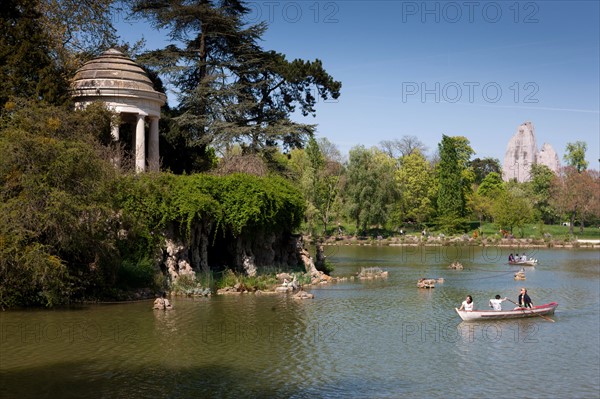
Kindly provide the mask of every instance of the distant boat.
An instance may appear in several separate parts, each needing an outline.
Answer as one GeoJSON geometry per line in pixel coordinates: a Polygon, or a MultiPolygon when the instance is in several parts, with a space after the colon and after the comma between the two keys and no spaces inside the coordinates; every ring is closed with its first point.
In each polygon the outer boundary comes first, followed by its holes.
{"type": "Polygon", "coordinates": [[[538,260],[533,258],[525,261],[508,261],[509,265],[522,266],[535,266],[538,262],[538,260]]]}
{"type": "Polygon", "coordinates": [[[553,314],[559,303],[554,302],[530,308],[517,308],[509,310],[503,310],[499,311],[491,310],[482,310],[466,311],[455,308],[456,311],[463,321],[468,321],[487,320],[510,319],[540,316],[540,317],[547,318],[543,316],[553,314]]]}

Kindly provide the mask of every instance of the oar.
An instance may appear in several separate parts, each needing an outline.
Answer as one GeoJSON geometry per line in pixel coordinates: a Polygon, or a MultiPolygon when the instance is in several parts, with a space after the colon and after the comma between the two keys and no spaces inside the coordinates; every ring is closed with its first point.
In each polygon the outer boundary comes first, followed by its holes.
{"type": "MultiPolygon", "coordinates": [[[[534,312],[532,311],[530,311],[531,313],[544,319],[551,322],[555,322],[556,321],[550,318],[534,312]]],[[[520,305],[510,299],[507,298],[507,300],[520,307],[521,307],[520,305]]],[[[520,309],[524,311],[527,309],[525,308],[520,309]]]]}

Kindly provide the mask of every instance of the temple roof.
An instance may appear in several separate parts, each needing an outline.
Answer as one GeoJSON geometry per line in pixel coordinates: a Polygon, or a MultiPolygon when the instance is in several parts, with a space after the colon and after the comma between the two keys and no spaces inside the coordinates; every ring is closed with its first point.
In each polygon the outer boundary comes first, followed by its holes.
{"type": "Polygon", "coordinates": [[[145,71],[137,64],[121,52],[115,49],[109,49],[97,57],[85,63],[74,75],[71,85],[73,96],[81,98],[91,96],[119,95],[119,93],[130,95],[136,95],[140,97],[152,99],[164,103],[166,99],[165,95],[154,90],[152,82],[145,71]]]}

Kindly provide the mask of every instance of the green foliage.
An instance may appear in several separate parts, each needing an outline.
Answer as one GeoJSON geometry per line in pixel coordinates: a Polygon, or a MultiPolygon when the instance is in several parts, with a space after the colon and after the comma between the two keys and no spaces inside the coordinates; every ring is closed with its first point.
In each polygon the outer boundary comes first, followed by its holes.
{"type": "Polygon", "coordinates": [[[216,281],[217,288],[233,287],[239,284],[238,290],[241,291],[248,290],[246,291],[267,290],[271,289],[278,284],[278,280],[274,274],[264,274],[253,276],[248,276],[244,274],[235,273],[232,269],[226,269],[223,273],[221,278],[216,281]]]}
{"type": "Polygon", "coordinates": [[[396,225],[400,225],[404,222],[410,221],[419,224],[427,220],[434,214],[433,197],[432,188],[434,184],[433,172],[428,162],[417,148],[409,154],[402,157],[400,161],[400,168],[396,171],[395,176],[396,182],[400,196],[396,209],[396,225]]]}
{"type": "Polygon", "coordinates": [[[547,166],[539,164],[532,164],[530,172],[531,179],[529,183],[534,210],[537,214],[539,219],[543,220],[546,223],[551,224],[559,219],[556,209],[550,204],[551,200],[551,189],[555,174],[547,166]]]}
{"type": "Polygon", "coordinates": [[[502,173],[499,160],[498,159],[490,158],[483,158],[485,159],[476,158],[469,162],[469,168],[473,171],[474,175],[474,182],[476,185],[480,185],[487,175],[493,172],[501,175],[502,173]]]}
{"type": "Polygon", "coordinates": [[[473,179],[471,174],[467,172],[467,165],[470,157],[473,152],[467,139],[463,137],[450,137],[443,134],[441,143],[439,145],[440,161],[437,167],[439,189],[437,198],[438,214],[446,220],[454,218],[461,218],[466,215],[467,203],[470,192],[473,179]]]}
{"type": "Polygon", "coordinates": [[[368,150],[361,146],[357,146],[350,150],[345,190],[346,198],[346,207],[349,217],[355,221],[356,229],[364,231],[371,225],[385,225],[397,196],[397,192],[394,182],[395,161],[387,155],[375,148],[368,150]]]}
{"type": "MultiPolygon", "coordinates": [[[[69,301],[74,294],[82,294],[81,290],[92,288],[96,281],[112,274],[115,261],[115,236],[111,224],[114,213],[112,206],[112,186],[116,169],[100,156],[104,153],[97,142],[97,132],[102,131],[104,119],[89,116],[88,112],[70,112],[63,108],[18,101],[3,110],[0,129],[0,235],[3,239],[0,258],[0,285],[18,290],[21,294],[6,294],[8,299],[3,299],[3,303],[52,305],[69,301]]],[[[91,109],[89,113],[102,113],[96,109],[91,109]]]]}
{"type": "MultiPolygon", "coordinates": [[[[157,2],[150,0],[135,0],[131,2],[135,15],[147,18],[155,27],[168,31],[173,43],[164,48],[148,52],[139,60],[164,76],[169,76],[180,92],[180,104],[173,118],[177,130],[178,142],[191,150],[202,150],[208,145],[223,149],[235,143],[241,145],[246,153],[264,152],[280,144],[285,150],[302,147],[306,139],[313,134],[315,126],[292,121],[291,116],[296,110],[304,115],[314,115],[318,97],[324,100],[339,97],[341,85],[326,72],[320,60],[306,61],[298,59],[289,62],[283,54],[261,49],[259,42],[266,29],[266,23],[251,25],[243,21],[252,10],[239,0],[192,2],[157,2]]],[[[181,169],[191,172],[192,163],[181,169]]],[[[195,159],[187,154],[184,159],[195,159]]]]}
{"type": "Polygon", "coordinates": [[[145,257],[136,261],[129,259],[124,259],[118,271],[118,277],[119,285],[125,288],[150,287],[154,285],[155,281],[155,275],[160,272],[155,266],[155,262],[150,258],[145,257]]]}
{"type": "Polygon", "coordinates": [[[563,158],[569,166],[573,167],[579,172],[587,169],[588,163],[585,159],[585,153],[587,149],[587,143],[581,141],[577,141],[574,143],[569,143],[567,144],[563,158]]]}
{"type": "Polygon", "coordinates": [[[494,221],[499,229],[509,229],[512,234],[513,228],[516,227],[521,229],[527,223],[532,221],[533,217],[532,208],[528,200],[524,197],[522,193],[515,193],[511,190],[506,192],[502,193],[496,201],[492,209],[494,221]]]}
{"type": "Polygon", "coordinates": [[[25,97],[57,104],[63,103],[68,99],[67,90],[68,84],[59,67],[52,57],[52,40],[48,33],[43,27],[44,16],[39,10],[39,2],[34,0],[4,0],[0,13],[0,107],[4,106],[10,99],[17,97],[25,97]]]}
{"type": "Polygon", "coordinates": [[[494,198],[501,194],[504,190],[504,183],[500,174],[496,172],[491,172],[485,176],[478,188],[477,193],[482,196],[489,198],[494,198]]]}
{"type": "Polygon", "coordinates": [[[446,234],[453,234],[465,232],[470,230],[470,224],[467,218],[460,217],[454,214],[447,214],[445,215],[440,215],[436,220],[436,225],[437,229],[446,234]]]}
{"type": "Polygon", "coordinates": [[[266,230],[292,231],[300,226],[304,211],[304,200],[299,190],[282,177],[259,177],[241,174],[235,174],[222,177],[210,175],[177,176],[168,173],[123,175],[111,164],[111,154],[103,144],[110,131],[112,116],[103,107],[92,106],[81,112],[23,101],[16,101],[3,108],[0,125],[0,306],[31,305],[53,305],[90,297],[97,298],[118,287],[129,288],[146,287],[164,283],[157,280],[155,264],[165,228],[173,225],[186,235],[195,224],[212,227],[212,232],[232,236],[266,230]]]}
{"type": "Polygon", "coordinates": [[[342,182],[343,167],[338,160],[339,152],[335,146],[326,139],[317,140],[310,138],[306,150],[293,150],[290,157],[290,165],[299,178],[301,187],[307,202],[307,206],[305,215],[308,230],[313,234],[327,234],[327,230],[333,216],[337,214],[342,182]],[[316,229],[317,224],[322,226],[322,231],[318,233],[316,229]]]}
{"type": "Polygon", "coordinates": [[[145,225],[145,235],[150,241],[154,233],[174,223],[182,227],[184,232],[188,234],[193,223],[206,222],[221,228],[225,232],[230,232],[235,236],[260,229],[282,229],[291,231],[300,226],[304,209],[303,197],[299,191],[283,178],[277,176],[264,178],[242,174],[235,174],[222,177],[200,174],[185,176],[179,176],[168,174],[145,174],[137,176],[127,177],[123,180],[118,193],[121,203],[131,220],[142,221],[145,225]]]}

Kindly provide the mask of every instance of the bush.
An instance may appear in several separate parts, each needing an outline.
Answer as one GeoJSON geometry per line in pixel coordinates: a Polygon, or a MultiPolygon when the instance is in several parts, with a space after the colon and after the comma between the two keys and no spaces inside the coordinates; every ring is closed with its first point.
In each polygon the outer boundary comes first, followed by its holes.
{"type": "Polygon", "coordinates": [[[155,267],[153,259],[143,258],[138,261],[129,260],[129,259],[124,260],[121,266],[118,270],[118,283],[124,288],[144,288],[153,286],[155,282],[155,275],[161,273],[155,267]]]}

